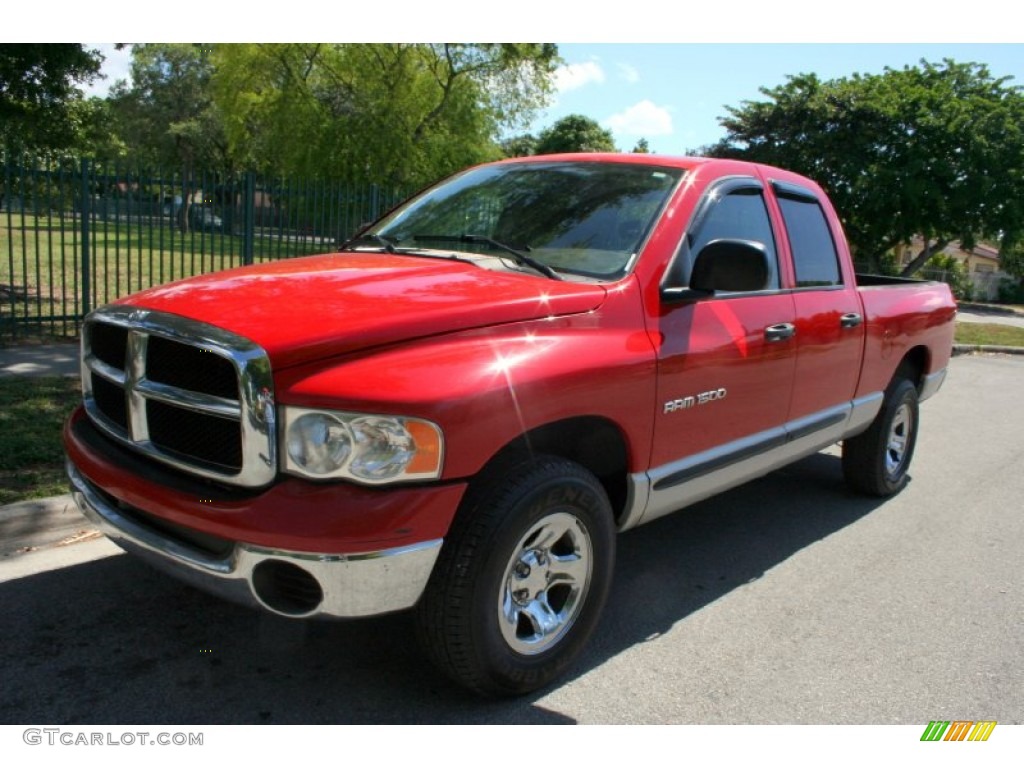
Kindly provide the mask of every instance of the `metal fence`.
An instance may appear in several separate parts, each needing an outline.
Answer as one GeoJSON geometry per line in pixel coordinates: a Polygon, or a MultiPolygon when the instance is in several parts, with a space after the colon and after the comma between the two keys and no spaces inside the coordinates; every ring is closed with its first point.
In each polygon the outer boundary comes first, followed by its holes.
{"type": "Polygon", "coordinates": [[[34,335],[73,336],[87,311],[125,294],[185,277],[242,265],[331,251],[366,223],[377,218],[403,198],[403,192],[372,185],[357,186],[312,179],[265,180],[252,173],[165,173],[105,167],[86,160],[46,164],[7,161],[0,177],[0,342],[34,335]]]}

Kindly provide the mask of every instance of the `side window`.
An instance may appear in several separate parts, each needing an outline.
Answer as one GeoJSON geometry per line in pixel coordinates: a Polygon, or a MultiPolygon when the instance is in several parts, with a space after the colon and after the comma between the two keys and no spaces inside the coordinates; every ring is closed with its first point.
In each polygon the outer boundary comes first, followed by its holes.
{"type": "Polygon", "coordinates": [[[790,196],[780,194],[778,200],[788,235],[793,257],[797,287],[833,286],[842,284],[837,251],[825,215],[817,201],[809,198],[790,196]]]}
{"type": "Polygon", "coordinates": [[[693,233],[686,237],[689,254],[687,270],[704,245],[714,240],[726,238],[750,240],[763,244],[769,257],[769,274],[767,289],[779,289],[779,281],[775,243],[769,217],[761,189],[754,187],[742,187],[727,194],[714,202],[693,233]]]}

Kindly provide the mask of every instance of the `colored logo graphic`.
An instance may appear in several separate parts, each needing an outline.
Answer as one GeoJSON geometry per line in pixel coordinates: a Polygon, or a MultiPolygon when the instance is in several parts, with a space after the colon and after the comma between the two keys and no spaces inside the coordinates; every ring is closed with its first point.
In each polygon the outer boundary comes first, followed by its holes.
{"type": "Polygon", "coordinates": [[[998,721],[930,721],[921,737],[920,741],[987,741],[998,721]]]}

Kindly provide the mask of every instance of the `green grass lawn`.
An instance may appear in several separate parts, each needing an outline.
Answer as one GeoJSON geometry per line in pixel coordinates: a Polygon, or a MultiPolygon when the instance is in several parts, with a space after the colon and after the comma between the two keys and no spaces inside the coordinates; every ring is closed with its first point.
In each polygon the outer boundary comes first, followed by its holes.
{"type": "Polygon", "coordinates": [[[955,336],[956,343],[974,345],[986,345],[1001,346],[1024,347],[1024,328],[999,324],[957,322],[955,336]]]}
{"type": "Polygon", "coordinates": [[[68,489],[60,437],[63,423],[82,397],[78,377],[16,377],[0,377],[0,505],[65,493],[68,489]]]}
{"type": "MultiPolygon", "coordinates": [[[[167,221],[137,217],[131,221],[90,223],[90,263],[88,275],[92,308],[132,292],[178,279],[242,265],[243,238],[229,233],[194,230],[184,234],[167,221]]],[[[81,262],[82,248],[79,220],[69,214],[44,217],[0,214],[0,320],[33,318],[47,324],[50,334],[65,335],[75,332],[75,318],[81,315],[83,278],[81,262]]],[[[335,250],[334,244],[319,239],[281,236],[272,231],[254,238],[254,261],[259,262],[335,250]]]]}

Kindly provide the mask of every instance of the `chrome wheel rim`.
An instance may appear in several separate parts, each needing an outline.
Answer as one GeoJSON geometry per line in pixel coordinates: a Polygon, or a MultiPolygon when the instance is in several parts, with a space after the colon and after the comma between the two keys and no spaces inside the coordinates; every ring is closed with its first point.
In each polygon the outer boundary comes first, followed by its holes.
{"type": "Polygon", "coordinates": [[[904,403],[900,405],[893,417],[888,436],[885,455],[885,465],[887,474],[891,477],[896,475],[901,471],[906,459],[913,427],[913,414],[909,405],[904,403]]]}
{"type": "Polygon", "coordinates": [[[591,578],[593,563],[593,549],[589,534],[582,522],[572,514],[561,512],[546,516],[532,525],[516,546],[507,564],[498,599],[498,618],[502,636],[512,650],[523,655],[535,655],[543,652],[557,643],[567,634],[582,610],[591,578]]]}

